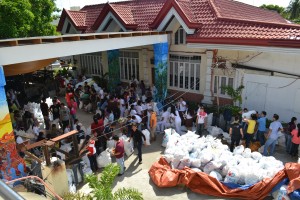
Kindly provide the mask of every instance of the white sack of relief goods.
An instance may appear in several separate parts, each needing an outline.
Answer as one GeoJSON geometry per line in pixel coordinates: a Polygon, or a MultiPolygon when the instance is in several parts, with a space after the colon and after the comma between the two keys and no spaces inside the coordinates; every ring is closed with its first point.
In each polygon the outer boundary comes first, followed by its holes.
{"type": "Polygon", "coordinates": [[[165,136],[164,134],[161,146],[164,147],[166,147],[169,140],[170,134],[171,136],[171,131],[167,131],[171,129],[167,129],[166,131],[165,129],[165,136]]]}
{"type": "Polygon", "coordinates": [[[208,162],[205,166],[203,170],[206,174],[208,174],[212,171],[216,169],[219,169],[221,167],[221,163],[215,161],[212,161],[208,162]]]}
{"type": "Polygon", "coordinates": [[[259,153],[263,154],[264,150],[264,146],[265,145],[261,146],[258,150],[259,153]]]}
{"type": "Polygon", "coordinates": [[[288,186],[286,185],[284,185],[280,187],[279,191],[276,196],[275,199],[276,200],[290,200],[290,198],[287,192],[287,190],[288,186]]]}
{"type": "Polygon", "coordinates": [[[173,161],[174,157],[175,156],[168,154],[167,154],[163,155],[163,156],[169,164],[170,163],[173,161]]]}
{"type": "Polygon", "coordinates": [[[251,115],[254,114],[258,113],[254,110],[250,110],[252,111],[249,111],[245,113],[242,114],[242,118],[244,118],[251,119],[251,115]]]}
{"type": "Polygon", "coordinates": [[[222,176],[219,172],[215,171],[212,171],[208,174],[211,176],[215,178],[220,181],[222,180],[222,176]]]}
{"type": "Polygon", "coordinates": [[[200,158],[201,162],[201,164],[205,165],[206,164],[212,160],[213,158],[212,153],[207,151],[206,152],[202,154],[200,158]]]}
{"type": "Polygon", "coordinates": [[[225,183],[234,183],[236,184],[238,182],[239,178],[239,173],[238,175],[239,169],[237,167],[233,167],[229,169],[227,174],[224,180],[225,183]]]}
{"type": "Polygon", "coordinates": [[[213,113],[211,113],[207,115],[207,126],[211,126],[212,124],[213,117],[213,113]]]}
{"type": "Polygon", "coordinates": [[[258,161],[262,158],[262,154],[258,152],[253,152],[252,151],[251,156],[254,160],[258,161]]]}
{"type": "Polygon", "coordinates": [[[112,139],[111,139],[107,141],[107,148],[111,150],[111,149],[115,148],[115,141],[112,139]]]}
{"type": "Polygon", "coordinates": [[[251,149],[249,148],[245,148],[242,154],[241,155],[245,158],[250,158],[251,156],[251,149]]]}
{"type": "Polygon", "coordinates": [[[192,159],[191,160],[191,167],[198,168],[202,167],[201,166],[201,160],[196,158],[192,159]]]}
{"type": "Polygon", "coordinates": [[[142,133],[145,135],[146,141],[145,140],[146,145],[150,145],[150,132],[146,129],[141,131],[143,132],[142,133]]]}
{"type": "Polygon", "coordinates": [[[235,155],[239,154],[240,156],[244,151],[244,146],[242,145],[235,147],[233,153],[235,155]]]}
{"type": "Polygon", "coordinates": [[[251,171],[245,174],[245,184],[247,185],[251,185],[255,184],[260,181],[260,173],[257,172],[259,171],[254,170],[256,171],[251,170],[251,171]]]}
{"type": "Polygon", "coordinates": [[[198,168],[191,168],[193,171],[198,172],[203,172],[198,168]]]}
{"type": "Polygon", "coordinates": [[[278,145],[284,147],[285,147],[285,134],[283,134],[283,133],[279,131],[278,134],[278,145]]]}
{"type": "Polygon", "coordinates": [[[222,129],[217,127],[213,127],[210,133],[210,135],[216,137],[221,134],[223,133],[222,129]]]}
{"type": "Polygon", "coordinates": [[[97,164],[98,168],[102,168],[107,166],[107,165],[111,164],[111,158],[110,154],[109,149],[107,149],[101,153],[97,158],[96,161],[97,159],[97,164]]]}
{"type": "Polygon", "coordinates": [[[184,157],[184,158],[180,160],[180,164],[178,165],[178,169],[181,170],[185,167],[190,167],[191,163],[191,162],[189,157],[184,157]]]}
{"type": "Polygon", "coordinates": [[[124,147],[125,154],[127,155],[128,158],[134,151],[133,146],[133,140],[130,140],[130,143],[128,140],[130,139],[126,136],[124,135],[120,138],[123,139],[124,147]]]}

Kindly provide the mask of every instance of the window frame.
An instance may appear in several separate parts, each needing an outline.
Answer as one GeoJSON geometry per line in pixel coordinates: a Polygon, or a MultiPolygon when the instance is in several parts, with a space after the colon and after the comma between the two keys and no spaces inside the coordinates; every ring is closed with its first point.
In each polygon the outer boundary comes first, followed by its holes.
{"type": "Polygon", "coordinates": [[[168,78],[168,89],[178,90],[183,91],[187,91],[191,93],[199,93],[200,91],[200,85],[201,75],[200,71],[201,65],[201,56],[199,55],[182,55],[174,54],[170,53],[169,56],[168,78]],[[182,76],[179,75],[182,74],[182,76]],[[191,75],[196,75],[194,76],[191,75]],[[194,89],[191,88],[196,88],[194,89]]]}
{"type": "Polygon", "coordinates": [[[94,76],[100,76],[103,74],[103,70],[102,59],[101,53],[92,53],[90,54],[81,54],[80,57],[80,63],[81,69],[83,66],[86,70],[86,75],[93,77],[94,76]]]}
{"type": "Polygon", "coordinates": [[[235,88],[235,81],[234,83],[235,78],[231,76],[219,75],[214,75],[213,78],[213,91],[214,95],[219,95],[219,97],[227,98],[231,98],[227,93],[223,94],[221,93],[222,91],[221,92],[222,82],[222,78],[226,78],[226,86],[228,86],[230,78],[232,81],[232,86],[235,90],[236,86],[235,88]],[[216,78],[219,78],[219,94],[217,94],[216,87],[216,78]]]}
{"type": "Polygon", "coordinates": [[[130,82],[132,79],[132,75],[135,74],[135,77],[138,81],[139,79],[139,71],[140,73],[139,64],[139,51],[120,51],[119,59],[120,75],[120,80],[123,82],[130,82]],[[127,66],[123,68],[122,66],[126,66],[125,65],[127,66]]]}
{"type": "Polygon", "coordinates": [[[174,36],[174,44],[177,45],[182,45],[186,44],[186,35],[187,35],[185,31],[181,25],[175,33],[174,36]],[[182,42],[181,40],[182,38],[182,42]]]}

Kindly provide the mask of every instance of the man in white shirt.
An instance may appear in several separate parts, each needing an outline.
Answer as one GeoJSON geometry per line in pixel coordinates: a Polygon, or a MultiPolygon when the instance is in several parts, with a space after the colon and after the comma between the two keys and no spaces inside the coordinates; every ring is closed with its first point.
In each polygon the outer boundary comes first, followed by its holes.
{"type": "Polygon", "coordinates": [[[170,111],[169,113],[167,106],[166,108],[165,106],[164,111],[161,117],[161,121],[157,123],[158,129],[160,132],[164,132],[164,130],[168,127],[170,127],[169,119],[170,117],[170,111]]]}
{"type": "Polygon", "coordinates": [[[140,130],[141,132],[142,126],[141,121],[142,123],[142,118],[138,115],[133,115],[132,117],[132,121],[137,124],[138,124],[138,130],[140,130]]]}
{"type": "Polygon", "coordinates": [[[182,96],[179,101],[179,106],[178,110],[179,112],[183,112],[186,111],[186,103],[183,98],[182,96]]]}
{"type": "Polygon", "coordinates": [[[142,112],[143,110],[141,104],[143,103],[139,100],[137,103],[137,106],[136,104],[135,109],[138,115],[142,116],[142,112]]]}

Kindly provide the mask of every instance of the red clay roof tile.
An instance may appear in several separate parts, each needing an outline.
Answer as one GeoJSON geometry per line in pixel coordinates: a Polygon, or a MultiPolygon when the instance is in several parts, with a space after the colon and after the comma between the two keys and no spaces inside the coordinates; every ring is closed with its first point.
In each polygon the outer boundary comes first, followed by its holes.
{"type": "MultiPolygon", "coordinates": [[[[163,18],[159,18],[159,15],[164,17],[170,7],[163,5],[170,5],[175,6],[180,9],[180,14],[184,15],[182,17],[188,20],[188,26],[191,25],[196,29],[195,33],[187,36],[187,42],[208,42],[214,39],[226,40],[227,39],[237,39],[238,41],[244,39],[250,40],[261,39],[265,40],[274,39],[283,39],[290,40],[300,35],[300,26],[288,22],[275,12],[266,10],[242,3],[231,0],[135,0],[123,2],[109,3],[110,7],[121,21],[130,28],[132,24],[136,26],[134,30],[139,31],[144,31],[151,30],[152,25],[156,19],[160,23],[163,18]],[[195,24],[201,24],[201,26],[195,26],[195,24]]],[[[102,10],[107,4],[84,6],[80,11],[69,11],[67,13],[77,26],[86,26],[85,32],[94,32],[100,25],[95,23],[99,17],[102,10]]],[[[62,22],[61,20],[58,29],[62,30],[62,22]]],[[[63,11],[62,18],[67,17],[63,11]]]]}

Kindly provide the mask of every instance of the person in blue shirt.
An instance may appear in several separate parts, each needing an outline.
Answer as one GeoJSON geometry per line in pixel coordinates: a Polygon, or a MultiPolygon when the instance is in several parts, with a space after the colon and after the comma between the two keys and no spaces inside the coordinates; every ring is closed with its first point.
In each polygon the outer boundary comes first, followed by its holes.
{"type": "Polygon", "coordinates": [[[264,111],[262,111],[261,115],[260,113],[260,118],[257,120],[258,124],[258,129],[256,137],[256,140],[259,141],[261,146],[263,146],[265,144],[265,140],[266,124],[267,119],[266,117],[267,113],[264,111]]]}
{"type": "Polygon", "coordinates": [[[277,114],[274,114],[273,117],[273,121],[270,125],[269,130],[267,137],[267,140],[264,146],[264,150],[263,155],[266,156],[273,156],[273,154],[275,150],[276,143],[279,136],[279,131],[281,131],[282,133],[283,129],[282,124],[278,121],[279,117],[277,114]],[[270,146],[270,150],[268,153],[269,148],[270,146]]]}

